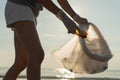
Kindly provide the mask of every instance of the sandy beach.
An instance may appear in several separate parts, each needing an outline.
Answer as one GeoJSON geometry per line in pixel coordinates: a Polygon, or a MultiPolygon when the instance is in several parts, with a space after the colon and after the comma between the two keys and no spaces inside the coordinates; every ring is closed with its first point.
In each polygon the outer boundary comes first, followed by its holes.
{"type": "Polygon", "coordinates": [[[56,80],[120,80],[120,79],[114,78],[93,78],[89,77],[77,78],[68,78],[56,77],[42,77],[42,79],[46,80],[50,79],[51,80],[55,79],[54,80],[58,79],[56,80]]]}
{"type": "Polygon", "coordinates": [[[73,79],[68,79],[71,80],[120,80],[120,79],[110,78],[77,78],[73,79]]]}
{"type": "MultiPolygon", "coordinates": [[[[78,78],[80,77],[74,78],[67,78],[61,77],[47,76],[42,76],[41,79],[44,80],[120,80],[120,79],[114,78],[95,78],[93,77],[94,78],[88,77],[82,77],[78,78]]],[[[19,76],[17,80],[26,80],[26,76],[19,76]]],[[[2,80],[3,76],[0,76],[0,80],[2,80]]]]}
{"type": "MultiPolygon", "coordinates": [[[[54,77],[48,78],[50,77],[45,77],[40,80],[49,80],[47,79],[52,80],[120,80],[120,79],[110,78],[88,78],[90,77],[86,78],[73,78],[67,79],[69,78],[65,79],[67,78],[58,78],[54,77]]],[[[28,80],[25,78],[19,78],[16,80],[28,80]]],[[[2,80],[2,78],[0,78],[0,80],[2,80]]]]}

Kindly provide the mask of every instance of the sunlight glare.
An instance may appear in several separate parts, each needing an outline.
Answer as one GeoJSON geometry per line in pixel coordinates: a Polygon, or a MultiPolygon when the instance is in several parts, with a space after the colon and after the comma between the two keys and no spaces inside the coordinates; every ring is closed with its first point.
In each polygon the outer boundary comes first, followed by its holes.
{"type": "MultiPolygon", "coordinates": [[[[74,78],[75,77],[75,73],[71,72],[68,70],[64,68],[59,68],[56,70],[63,74],[62,77],[67,78],[74,78]]],[[[65,79],[64,78],[64,80],[65,80],[65,79]]]]}

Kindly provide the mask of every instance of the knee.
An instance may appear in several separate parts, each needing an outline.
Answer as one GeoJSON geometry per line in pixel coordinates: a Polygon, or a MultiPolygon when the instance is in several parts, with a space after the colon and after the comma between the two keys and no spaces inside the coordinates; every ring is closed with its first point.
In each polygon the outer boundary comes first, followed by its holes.
{"type": "Polygon", "coordinates": [[[41,65],[41,64],[44,59],[44,51],[39,51],[41,52],[36,53],[29,57],[28,64],[31,65],[29,64],[34,65],[41,65]]]}
{"type": "Polygon", "coordinates": [[[44,54],[45,56],[43,49],[39,51],[38,55],[35,55],[34,60],[37,61],[39,61],[37,62],[41,64],[44,59],[44,54]]]}
{"type": "Polygon", "coordinates": [[[41,52],[41,54],[40,52],[38,56],[36,56],[35,61],[38,61],[35,63],[41,64],[44,59],[44,54],[45,56],[44,51],[41,52]]]}

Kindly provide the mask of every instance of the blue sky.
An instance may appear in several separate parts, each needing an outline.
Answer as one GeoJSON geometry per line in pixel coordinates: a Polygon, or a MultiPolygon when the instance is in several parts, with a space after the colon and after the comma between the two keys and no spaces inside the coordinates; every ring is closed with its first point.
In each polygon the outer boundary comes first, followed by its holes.
{"type": "MultiPolygon", "coordinates": [[[[120,59],[120,39],[119,34],[120,36],[120,0],[68,0],[74,9],[79,15],[87,18],[89,22],[92,22],[97,25],[100,30],[104,36],[107,41],[112,52],[114,56],[110,61],[109,64],[109,69],[119,69],[120,67],[120,63],[119,65],[120,59]]],[[[41,42],[45,51],[46,56],[43,63],[43,67],[49,66],[52,61],[55,64],[50,67],[53,68],[58,67],[58,65],[59,65],[51,55],[50,52],[64,43],[71,38],[71,34],[67,34],[67,32],[64,26],[55,16],[45,9],[43,10],[45,11],[40,12],[40,14],[38,18],[38,27],[37,27],[41,42]]],[[[0,66],[9,66],[13,63],[14,59],[14,50],[13,37],[13,33],[10,29],[6,28],[5,20],[4,15],[4,9],[6,1],[7,0],[1,0],[0,7],[0,17],[1,15],[0,22],[0,66]]],[[[56,1],[57,0],[53,0],[57,5],[58,5],[56,1]]]]}

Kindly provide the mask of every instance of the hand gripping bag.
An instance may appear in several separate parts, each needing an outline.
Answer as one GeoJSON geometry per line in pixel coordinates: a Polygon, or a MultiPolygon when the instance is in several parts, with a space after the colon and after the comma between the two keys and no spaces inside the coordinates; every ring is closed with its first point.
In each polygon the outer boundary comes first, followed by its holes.
{"type": "Polygon", "coordinates": [[[53,51],[52,50],[52,54],[64,67],[65,68],[70,71],[76,73],[84,74],[85,73],[90,74],[102,72],[108,68],[108,61],[112,58],[112,54],[104,38],[96,26],[92,23],[88,23],[88,25],[81,26],[80,28],[84,30],[85,27],[89,28],[87,30],[87,34],[88,32],[87,38],[82,38],[76,35],[70,40],[62,46],[59,48],[53,51]]]}

